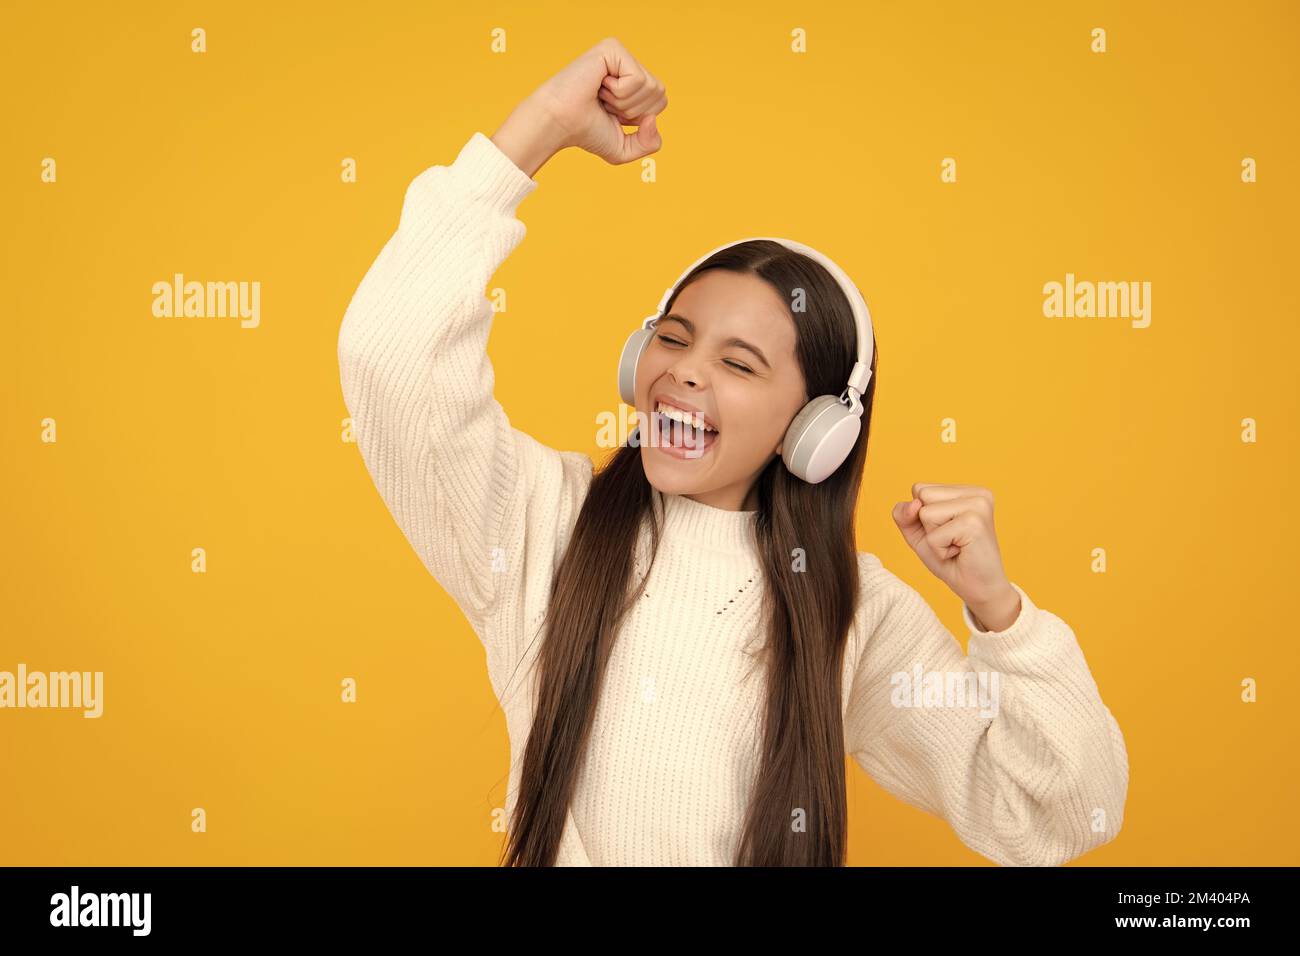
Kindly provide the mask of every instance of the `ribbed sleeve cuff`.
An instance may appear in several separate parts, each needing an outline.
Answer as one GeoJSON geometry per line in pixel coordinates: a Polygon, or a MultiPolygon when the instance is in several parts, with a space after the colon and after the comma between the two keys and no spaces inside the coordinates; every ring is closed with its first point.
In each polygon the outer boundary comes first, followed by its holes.
{"type": "Polygon", "coordinates": [[[1078,680],[1089,682],[1088,671],[1078,644],[1069,626],[1054,615],[1037,607],[1024,590],[1012,582],[1022,601],[1021,613],[1009,627],[1001,631],[977,631],[968,609],[963,613],[972,632],[968,644],[968,656],[997,671],[1046,678],[1057,682],[1078,680]]]}
{"type": "Polygon", "coordinates": [[[513,213],[519,203],[540,184],[526,174],[486,135],[477,130],[461,149],[449,170],[466,194],[500,211],[513,213]]]}
{"type": "Polygon", "coordinates": [[[1023,589],[1014,582],[1009,582],[1021,598],[1020,612],[1010,626],[1000,631],[981,630],[968,606],[963,603],[962,612],[965,623],[971,633],[972,640],[982,637],[985,648],[995,643],[999,647],[1013,647],[1024,642],[1025,638],[1033,632],[1039,610],[1023,589]]]}

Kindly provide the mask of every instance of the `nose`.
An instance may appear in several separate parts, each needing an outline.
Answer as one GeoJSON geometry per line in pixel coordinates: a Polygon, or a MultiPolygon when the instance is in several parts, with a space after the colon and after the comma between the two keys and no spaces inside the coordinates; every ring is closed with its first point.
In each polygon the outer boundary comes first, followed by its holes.
{"type": "Polygon", "coordinates": [[[689,355],[683,354],[668,368],[668,374],[676,383],[693,388],[698,387],[702,379],[693,359],[689,355]]]}

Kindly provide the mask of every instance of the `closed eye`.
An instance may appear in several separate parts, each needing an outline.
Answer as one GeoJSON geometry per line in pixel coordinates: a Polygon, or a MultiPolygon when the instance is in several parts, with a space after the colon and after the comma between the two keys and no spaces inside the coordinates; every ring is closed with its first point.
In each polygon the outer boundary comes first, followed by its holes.
{"type": "MultiPolygon", "coordinates": [[[[675,345],[685,347],[685,343],[661,333],[658,333],[657,338],[667,344],[675,345]]],[[[753,370],[739,363],[729,360],[724,360],[725,364],[751,375],[754,374],[753,370]]]]}

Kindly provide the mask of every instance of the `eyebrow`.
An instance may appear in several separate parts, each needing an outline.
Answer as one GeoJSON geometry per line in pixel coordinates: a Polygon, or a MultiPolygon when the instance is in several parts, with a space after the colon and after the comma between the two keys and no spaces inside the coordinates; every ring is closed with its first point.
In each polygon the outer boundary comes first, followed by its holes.
{"type": "MultiPolygon", "coordinates": [[[[733,346],[748,350],[755,355],[764,366],[770,370],[771,366],[762,351],[756,346],[740,338],[732,337],[724,342],[723,346],[733,346]]],[[[663,317],[660,321],[674,320],[680,322],[690,334],[695,335],[695,327],[690,320],[676,313],[672,313],[663,317]]]]}

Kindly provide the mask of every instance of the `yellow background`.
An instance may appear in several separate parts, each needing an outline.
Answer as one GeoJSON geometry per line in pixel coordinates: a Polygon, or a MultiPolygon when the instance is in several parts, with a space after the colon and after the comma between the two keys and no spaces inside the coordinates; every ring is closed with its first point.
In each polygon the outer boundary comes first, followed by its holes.
{"type": "MultiPolygon", "coordinates": [[[[490,136],[520,98],[603,36],[616,35],[668,88],[656,182],[574,150],[552,159],[519,210],[529,235],[494,278],[510,297],[490,340],[499,397],[515,425],[551,445],[597,456],[595,415],[618,409],[614,364],[624,340],[682,268],[712,246],[753,233],[790,236],[823,249],[854,275],[872,308],[881,354],[872,442],[858,525],[859,543],[920,591],[965,645],[959,602],[908,550],[888,513],[916,480],[984,484],[996,493],[998,536],[1009,577],[1072,626],[1127,741],[1132,778],[1122,833],[1078,864],[1298,864],[1295,605],[1297,352],[1297,4],[811,3],[734,4],[153,3],[116,6],[5,2],[0,44],[4,94],[3,205],[3,567],[0,576],[0,669],[104,670],[104,717],[63,710],[0,710],[0,864],[487,864],[498,857],[490,811],[503,804],[508,744],[475,634],[404,541],[342,429],[336,333],[354,288],[397,223],[406,184],[428,165],[447,164],[476,129],[490,136]],[[198,281],[260,281],[261,327],[243,330],[236,319],[153,318],[151,285],[178,272],[198,281]],[[1042,286],[1070,272],[1080,279],[1152,282],[1152,321],[1044,318],[1042,286]],[[207,548],[208,573],[190,572],[191,548],[207,548]],[[358,703],[339,702],[341,679],[358,680],[358,703]],[[359,183],[340,182],[343,158],[357,158],[359,183]],[[808,53],[790,53],[791,29],[807,30],[808,53]],[[945,156],[957,159],[958,183],[939,182],[945,156]],[[39,441],[44,417],[57,419],[58,443],[39,441]],[[1108,573],[1090,571],[1091,549],[1106,548],[1108,573]],[[207,809],[207,833],[190,832],[193,807],[207,809]],[[39,181],[44,157],[57,160],[58,183],[39,181]],[[208,52],[190,52],[193,27],[206,28],[208,52]],[[507,53],[489,52],[494,27],[507,30],[507,53]],[[1245,677],[1258,680],[1258,703],[1239,700],[1245,677]],[[1245,156],[1257,159],[1258,183],[1240,181],[1245,156]],[[959,442],[940,442],[940,423],[956,419],[959,442]],[[1258,443],[1239,440],[1245,417],[1258,421],[1258,443]],[[1089,51],[1096,26],[1107,29],[1107,53],[1089,51]]],[[[850,864],[987,864],[939,821],[890,797],[850,761],[850,864]]]]}

